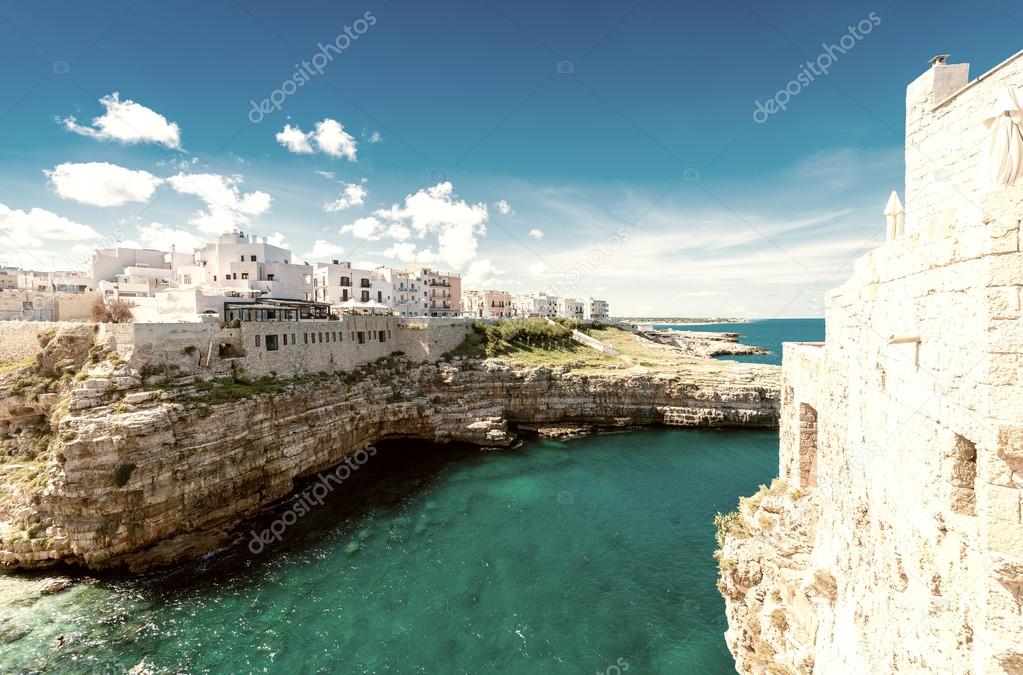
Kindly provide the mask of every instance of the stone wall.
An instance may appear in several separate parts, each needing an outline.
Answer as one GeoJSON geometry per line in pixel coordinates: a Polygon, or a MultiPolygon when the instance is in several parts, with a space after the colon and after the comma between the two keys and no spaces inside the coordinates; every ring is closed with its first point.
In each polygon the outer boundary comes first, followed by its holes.
{"type": "Polygon", "coordinates": [[[786,344],[784,354],[779,476],[794,492],[762,499],[739,510],[745,534],[728,537],[722,551],[722,582],[729,613],[728,641],[741,671],[761,671],[769,664],[782,664],[798,672],[811,672],[816,664],[840,672],[1023,673],[1023,524],[1020,505],[1023,498],[1023,252],[1020,247],[1023,186],[979,197],[983,216],[932,221],[862,257],[849,281],[827,297],[827,340],[823,347],[786,344]]]}
{"type": "Polygon", "coordinates": [[[54,333],[61,327],[82,326],[72,322],[26,321],[0,321],[0,364],[20,361],[35,356],[40,348],[38,337],[41,333],[54,333]]]}
{"type": "Polygon", "coordinates": [[[402,319],[391,316],[345,316],[341,321],[243,322],[240,328],[222,328],[220,322],[102,324],[98,341],[112,347],[136,369],[172,367],[184,373],[243,374],[247,377],[284,377],[323,372],[347,371],[397,352],[403,352],[416,362],[435,360],[462,343],[471,329],[471,323],[460,319],[402,319]]]}
{"type": "Polygon", "coordinates": [[[1023,92],[1023,51],[1012,57],[967,85],[969,64],[936,65],[907,87],[905,156],[906,166],[906,231],[964,222],[980,220],[981,198],[985,189],[981,168],[988,131],[981,123],[997,102],[999,92],[1007,86],[1016,86],[1023,92]]]}
{"type": "Polygon", "coordinates": [[[415,361],[427,361],[435,359],[461,345],[472,329],[472,322],[463,319],[431,318],[411,318],[402,320],[402,329],[399,333],[399,350],[404,352],[415,361]]]}

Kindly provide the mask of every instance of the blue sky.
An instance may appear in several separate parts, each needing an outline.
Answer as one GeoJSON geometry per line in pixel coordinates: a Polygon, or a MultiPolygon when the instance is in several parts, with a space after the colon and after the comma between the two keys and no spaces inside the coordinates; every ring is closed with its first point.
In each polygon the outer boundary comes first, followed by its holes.
{"type": "Polygon", "coordinates": [[[286,242],[302,258],[393,264],[416,260],[465,274],[470,285],[608,297],[614,314],[681,315],[820,316],[823,289],[842,282],[857,254],[881,242],[886,195],[902,185],[904,86],[926,69],[929,56],[951,51],[953,62],[969,61],[975,77],[1018,50],[1023,10],[1002,0],[971,3],[897,2],[668,2],[664,0],[572,3],[520,2],[167,2],[5,3],[0,10],[0,235],[4,263],[40,268],[80,266],[89,248],[118,241],[152,246],[188,242],[230,225],[286,242]],[[871,26],[850,48],[761,125],[753,120],[755,101],[766,102],[862,20],[871,26]],[[329,43],[346,45],[275,108],[253,116],[250,111],[329,43]]]}

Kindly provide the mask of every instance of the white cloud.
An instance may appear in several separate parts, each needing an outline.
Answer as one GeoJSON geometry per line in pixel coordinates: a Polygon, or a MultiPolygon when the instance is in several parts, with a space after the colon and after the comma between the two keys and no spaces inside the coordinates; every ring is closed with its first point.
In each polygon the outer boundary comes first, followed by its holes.
{"type": "Polygon", "coordinates": [[[323,206],[324,211],[329,212],[337,212],[355,206],[360,206],[364,204],[367,191],[363,184],[359,183],[349,183],[344,185],[343,192],[344,196],[323,206]]]}
{"type": "Polygon", "coordinates": [[[138,227],[138,236],[146,248],[169,251],[173,245],[178,252],[189,252],[204,245],[203,239],[193,233],[186,230],[175,229],[157,222],[151,222],[150,224],[138,227]]]}
{"type": "Polygon", "coordinates": [[[547,273],[550,267],[547,263],[542,261],[538,261],[529,265],[528,269],[531,274],[537,276],[541,276],[547,273]]]}
{"type": "Polygon", "coordinates": [[[528,235],[529,236],[535,239],[542,239],[544,235],[543,230],[536,228],[532,228],[534,229],[529,230],[528,235]]]}
{"type": "Polygon", "coordinates": [[[316,170],[313,172],[327,179],[332,180],[335,178],[335,173],[331,171],[326,171],[316,170]]]}
{"type": "Polygon", "coordinates": [[[412,234],[410,229],[402,225],[394,224],[389,226],[386,232],[387,236],[397,241],[405,241],[411,238],[412,234]]]}
{"type": "Polygon", "coordinates": [[[372,144],[382,141],[382,135],[377,131],[373,131],[370,135],[367,140],[367,142],[372,144]]]}
{"type": "Polygon", "coordinates": [[[497,201],[494,205],[500,214],[504,215],[508,215],[512,213],[512,208],[509,202],[504,199],[497,201]]]}
{"type": "Polygon", "coordinates": [[[132,170],[116,165],[104,162],[89,162],[87,163],[63,163],[44,173],[49,179],[54,190],[58,196],[91,205],[107,207],[121,205],[128,202],[143,202],[148,200],[163,180],[144,170],[132,170]]]}
{"type": "Polygon", "coordinates": [[[162,115],[145,106],[130,100],[121,101],[117,91],[98,100],[106,110],[104,114],[93,119],[92,126],[79,125],[73,116],[66,117],[62,121],[65,127],[72,132],[100,140],[113,140],[128,144],[148,142],[160,144],[170,148],[180,150],[180,131],[177,124],[169,121],[162,115]]]}
{"type": "Polygon", "coordinates": [[[238,186],[243,182],[241,176],[224,176],[217,174],[189,174],[181,173],[166,180],[177,192],[196,196],[206,203],[207,210],[197,212],[189,222],[198,226],[203,232],[219,234],[248,223],[250,216],[260,215],[269,209],[272,199],[270,195],[261,191],[242,193],[238,186]]]}
{"type": "Polygon", "coordinates": [[[353,162],[357,161],[357,144],[355,138],[345,131],[342,123],[336,120],[326,118],[316,123],[313,130],[309,132],[303,132],[300,128],[286,124],[283,130],[276,134],[276,140],[291,152],[299,154],[310,154],[317,150],[335,158],[344,157],[353,162]]]}
{"type": "Polygon", "coordinates": [[[333,244],[327,241],[318,239],[314,243],[312,249],[306,253],[304,257],[315,261],[319,261],[331,258],[335,258],[342,255],[345,249],[342,246],[333,244]]]}
{"type": "Polygon", "coordinates": [[[356,238],[368,240],[379,240],[384,229],[384,225],[381,221],[371,216],[358,219],[352,223],[344,226],[340,229],[340,234],[350,234],[356,238]]]}
{"type": "Polygon", "coordinates": [[[424,189],[406,197],[402,205],[394,204],[390,208],[376,211],[374,215],[398,224],[408,224],[420,239],[429,234],[436,234],[438,247],[435,257],[457,271],[463,269],[477,256],[478,236],[486,233],[485,223],[488,218],[487,206],[482,203],[471,204],[454,196],[453,185],[449,182],[442,182],[432,187],[424,189]]]}
{"type": "Polygon", "coordinates": [[[278,232],[273,232],[271,235],[267,236],[266,240],[269,245],[285,248],[289,248],[285,240],[285,234],[278,232]]]}
{"type": "Polygon", "coordinates": [[[81,224],[40,208],[33,208],[28,212],[12,209],[0,202],[0,233],[6,235],[7,242],[13,241],[17,247],[36,248],[42,246],[45,240],[68,241],[80,241],[90,239],[98,239],[100,235],[91,227],[81,224]]]}
{"type": "Polygon", "coordinates": [[[357,147],[355,139],[345,131],[342,124],[338,121],[327,118],[316,124],[314,134],[316,143],[320,150],[332,157],[346,157],[349,161],[356,162],[357,147]]]}
{"type": "Polygon", "coordinates": [[[425,265],[433,265],[439,261],[439,257],[433,250],[429,248],[418,250],[416,244],[412,242],[396,242],[382,252],[385,256],[396,259],[407,264],[413,262],[425,265]]]}
{"type": "Polygon", "coordinates": [[[285,147],[291,152],[301,154],[312,154],[314,150],[310,142],[311,136],[306,134],[296,127],[286,124],[282,131],[278,132],[275,137],[278,143],[285,147]]]}
{"type": "Polygon", "coordinates": [[[495,268],[491,260],[487,259],[483,260],[477,260],[472,263],[462,278],[462,287],[478,289],[492,288],[499,285],[496,276],[502,273],[495,268]]]}

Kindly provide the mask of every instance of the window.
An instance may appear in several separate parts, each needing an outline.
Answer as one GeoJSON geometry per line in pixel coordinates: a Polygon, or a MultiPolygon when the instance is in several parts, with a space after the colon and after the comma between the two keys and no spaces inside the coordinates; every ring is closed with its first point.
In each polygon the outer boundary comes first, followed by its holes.
{"type": "Polygon", "coordinates": [[[217,275],[213,275],[213,281],[217,281],[217,275]]]}
{"type": "Polygon", "coordinates": [[[257,348],[261,346],[261,336],[257,334],[257,335],[254,336],[255,340],[255,347],[258,347],[257,348]]]}
{"type": "Polygon", "coordinates": [[[364,331],[359,331],[356,334],[357,338],[357,342],[360,346],[366,343],[366,335],[364,331]]]}
{"type": "Polygon", "coordinates": [[[192,276],[188,274],[184,274],[182,277],[182,283],[186,285],[190,285],[192,282],[191,277],[192,276]]]}
{"type": "Polygon", "coordinates": [[[378,291],[377,294],[377,301],[378,303],[382,303],[383,302],[382,297],[382,291],[378,291]]]}
{"type": "Polygon", "coordinates": [[[267,274],[267,280],[270,281],[274,281],[274,274],[267,274]]]}
{"type": "Polygon", "coordinates": [[[288,336],[287,334],[283,334],[283,337],[282,342],[284,346],[287,346],[288,342],[288,336]]]}
{"type": "Polygon", "coordinates": [[[331,338],[332,342],[337,342],[337,332],[333,331],[331,333],[331,338]]]}
{"type": "Polygon", "coordinates": [[[351,285],[350,281],[350,277],[341,277],[340,284],[340,286],[349,286],[351,285]]]}
{"type": "Polygon", "coordinates": [[[304,344],[308,344],[309,340],[308,341],[309,336],[308,332],[303,334],[304,338],[304,344]]]}
{"type": "Polygon", "coordinates": [[[266,335],[266,351],[274,351],[278,350],[278,335],[266,335]]]}
{"type": "Polygon", "coordinates": [[[346,301],[350,298],[349,297],[348,289],[343,289],[342,292],[342,301],[346,301]]]}
{"type": "Polygon", "coordinates": [[[817,413],[816,409],[806,403],[799,403],[799,463],[800,487],[817,487],[817,466],[818,436],[817,413]]]}
{"type": "Polygon", "coordinates": [[[379,331],[378,336],[379,334],[379,340],[381,343],[386,342],[386,335],[383,331],[379,331]]]}
{"type": "Polygon", "coordinates": [[[292,333],[291,336],[292,336],[291,340],[291,344],[293,345],[297,344],[296,337],[297,339],[297,335],[296,333],[292,333]]]}
{"type": "Polygon", "coordinates": [[[240,261],[244,262],[245,261],[245,257],[244,255],[240,255],[240,261]]]}
{"type": "Polygon", "coordinates": [[[248,273],[241,273],[241,278],[244,280],[248,279],[249,276],[248,273]]]}
{"type": "Polygon", "coordinates": [[[370,281],[368,278],[364,278],[360,280],[360,287],[363,288],[369,288],[370,286],[370,281]]]}
{"type": "Polygon", "coordinates": [[[953,512],[964,515],[976,516],[976,498],[975,485],[977,477],[977,450],[975,444],[956,433],[954,445],[950,454],[951,466],[950,482],[952,486],[951,494],[952,498],[951,508],[953,512]]]}
{"type": "Polygon", "coordinates": [[[257,256],[255,255],[250,255],[250,261],[254,262],[257,261],[257,256]]]}
{"type": "Polygon", "coordinates": [[[361,302],[369,302],[370,298],[369,293],[369,291],[362,291],[361,294],[361,302]]]}

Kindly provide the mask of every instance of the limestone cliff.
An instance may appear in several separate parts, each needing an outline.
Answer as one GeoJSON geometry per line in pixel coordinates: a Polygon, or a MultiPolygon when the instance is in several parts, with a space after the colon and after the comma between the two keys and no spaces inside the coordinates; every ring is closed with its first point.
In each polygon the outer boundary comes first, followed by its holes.
{"type": "Polygon", "coordinates": [[[9,435],[17,419],[33,418],[35,431],[24,438],[46,438],[45,448],[23,466],[35,467],[31,480],[12,481],[1,507],[4,522],[0,559],[5,566],[26,568],[75,563],[95,569],[125,566],[139,571],[205,553],[229,541],[233,528],[264,506],[291,493],[296,479],[329,468],[366,445],[388,437],[412,437],[441,442],[465,441],[487,446],[510,446],[517,424],[617,426],[656,424],[773,426],[777,423],[779,373],[776,367],[706,361],[686,372],[576,372],[566,367],[515,367],[499,360],[460,359],[421,365],[396,355],[350,372],[251,382],[134,367],[94,346],[88,359],[80,357],[76,376],[57,379],[50,400],[43,401],[28,389],[6,389],[2,403],[9,435]]]}

